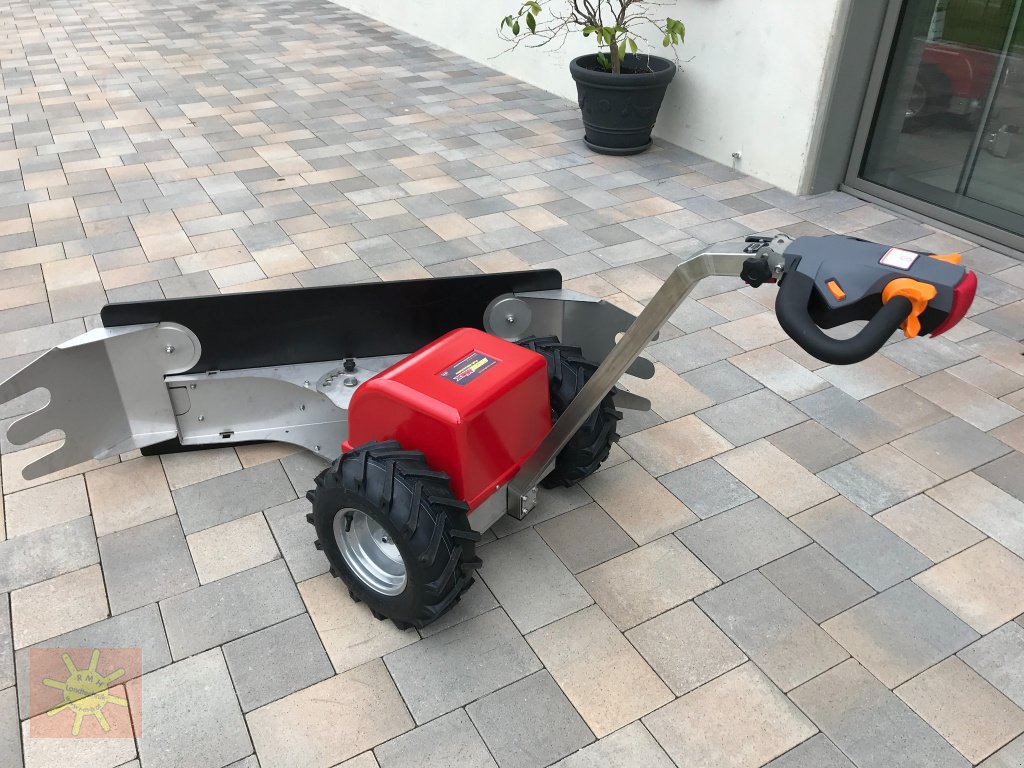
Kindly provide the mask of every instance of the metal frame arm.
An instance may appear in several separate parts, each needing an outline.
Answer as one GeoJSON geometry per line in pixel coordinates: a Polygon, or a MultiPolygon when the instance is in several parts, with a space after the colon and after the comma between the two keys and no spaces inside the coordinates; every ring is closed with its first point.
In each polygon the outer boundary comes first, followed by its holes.
{"type": "Polygon", "coordinates": [[[561,416],[533,454],[509,484],[509,513],[521,519],[529,509],[525,509],[530,491],[538,485],[559,453],[627,370],[700,280],[710,276],[739,276],[745,260],[752,257],[751,243],[739,242],[719,244],[714,250],[694,255],[678,265],[655,295],[603,361],[580,392],[561,416]]]}

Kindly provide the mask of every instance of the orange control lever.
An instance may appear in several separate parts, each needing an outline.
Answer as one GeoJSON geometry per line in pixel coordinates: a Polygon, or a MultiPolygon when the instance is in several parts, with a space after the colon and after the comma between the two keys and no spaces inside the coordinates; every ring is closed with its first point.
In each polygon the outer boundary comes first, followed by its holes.
{"type": "Polygon", "coordinates": [[[918,336],[921,330],[921,325],[919,317],[930,301],[936,297],[937,291],[935,286],[909,278],[896,278],[888,283],[885,287],[882,294],[883,305],[896,296],[902,296],[908,299],[912,305],[912,311],[901,327],[904,331],[906,337],[911,338],[918,336]]]}

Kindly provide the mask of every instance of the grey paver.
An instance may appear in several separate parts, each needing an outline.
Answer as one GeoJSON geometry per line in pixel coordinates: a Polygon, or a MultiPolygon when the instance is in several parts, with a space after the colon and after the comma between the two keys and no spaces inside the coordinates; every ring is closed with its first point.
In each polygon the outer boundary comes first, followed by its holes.
{"type": "Polygon", "coordinates": [[[699,597],[695,601],[756,664],[785,692],[848,658],[847,652],[804,614],[760,573],[750,573],[699,597]]]}
{"type": "Polygon", "coordinates": [[[890,768],[897,765],[903,768],[967,768],[970,764],[905,704],[852,659],[794,690],[790,696],[827,736],[860,768],[890,768]]]}
{"type": "Polygon", "coordinates": [[[468,706],[467,711],[501,768],[542,768],[568,755],[593,741],[595,737],[546,669],[541,671],[495,692],[468,706]]]}
{"type": "Polygon", "coordinates": [[[960,419],[953,417],[909,435],[894,442],[895,447],[920,464],[946,480],[980,466],[1010,452],[1010,448],[1003,443],[960,419]]]}
{"type": "Polygon", "coordinates": [[[891,446],[882,446],[822,472],[818,476],[866,512],[873,514],[892,506],[936,485],[941,481],[941,477],[914,461],[891,446]]]}
{"type": "Polygon", "coordinates": [[[747,487],[717,462],[712,459],[708,459],[680,469],[660,477],[660,482],[701,519],[705,519],[757,498],[756,494],[747,487]]]}
{"type": "Polygon", "coordinates": [[[270,462],[240,470],[173,491],[172,495],[185,533],[189,534],[272,507],[293,499],[296,495],[280,463],[270,462]]]}
{"type": "Polygon", "coordinates": [[[144,675],[142,682],[143,700],[129,693],[129,699],[134,713],[143,717],[143,730],[138,742],[141,762],[149,768],[173,768],[185,764],[199,768],[218,768],[251,754],[253,750],[243,717],[231,687],[231,680],[220,650],[215,649],[144,675]],[[195,706],[196,691],[203,691],[202,706],[195,706]]]}
{"type": "Polygon", "coordinates": [[[568,512],[536,526],[536,530],[569,570],[574,573],[590,568],[634,548],[637,544],[596,504],[591,504],[568,512]]]}
{"type": "Polygon", "coordinates": [[[682,373],[720,361],[742,352],[740,348],[712,330],[705,329],[668,341],[652,345],[649,349],[652,356],[664,363],[675,372],[682,373]]]}
{"type": "Polygon", "coordinates": [[[717,403],[721,403],[761,389],[762,385],[757,381],[726,360],[722,360],[696,369],[684,374],[683,378],[688,382],[717,403]]]}
{"type": "Polygon", "coordinates": [[[902,429],[863,402],[856,400],[835,387],[831,387],[795,401],[794,405],[822,425],[861,451],[870,450],[899,437],[904,434],[902,429]]]}
{"type": "Polygon", "coordinates": [[[199,582],[178,517],[171,516],[101,537],[99,545],[111,611],[116,615],[197,587],[199,582]]]}
{"type": "Polygon", "coordinates": [[[293,581],[284,563],[278,560],[234,575],[164,600],[160,604],[173,657],[177,659],[192,655],[279,622],[303,612],[304,606],[293,581]]]}
{"type": "Polygon", "coordinates": [[[6,756],[5,761],[9,760],[9,768],[22,768],[23,764],[21,742],[21,725],[19,719],[16,692],[14,688],[0,690],[0,753],[6,756]]]}
{"type": "Polygon", "coordinates": [[[675,535],[708,566],[722,581],[727,581],[810,543],[810,539],[788,520],[762,500],[755,500],[684,528],[675,535]]]}
{"type": "Polygon", "coordinates": [[[46,528],[0,542],[0,592],[8,592],[95,564],[99,559],[93,525],[90,517],[76,519],[63,524],[46,528]]]}
{"type": "Polygon", "coordinates": [[[297,583],[328,572],[329,564],[323,553],[315,548],[316,533],[313,527],[307,523],[305,516],[310,510],[310,504],[303,497],[266,510],[264,514],[293,578],[297,583]]]}
{"type": "Polygon", "coordinates": [[[835,498],[794,517],[792,521],[859,577],[876,590],[883,590],[930,567],[930,560],[880,523],[842,498],[835,498]]]}
{"type": "Polygon", "coordinates": [[[492,692],[538,670],[541,664],[503,610],[496,609],[387,655],[385,662],[416,722],[423,723],[492,692]]]}
{"type": "Polygon", "coordinates": [[[961,649],[978,638],[978,634],[915,584],[904,582],[868,600],[825,622],[822,626],[877,678],[890,687],[894,687],[961,649]]]}
{"type": "Polygon", "coordinates": [[[957,655],[1011,700],[1019,706],[1024,707],[1024,627],[1014,622],[1008,622],[961,651],[957,655]]]}
{"type": "Polygon", "coordinates": [[[804,421],[806,417],[798,410],[774,393],[765,389],[745,395],[728,402],[697,412],[697,416],[737,447],[787,428],[804,421]]]}
{"type": "Polygon", "coordinates": [[[12,618],[8,596],[4,595],[0,602],[0,690],[15,684],[15,669],[12,630],[12,618]]]}
{"type": "Polygon", "coordinates": [[[887,345],[882,352],[884,356],[896,362],[920,376],[924,376],[965,361],[973,357],[974,353],[945,338],[938,338],[927,345],[917,344],[915,339],[907,339],[894,344],[887,345]]]}
{"type": "Polygon", "coordinates": [[[813,473],[817,473],[858,455],[858,450],[844,440],[815,421],[807,421],[767,437],[768,441],[813,473]]]}
{"type": "Polygon", "coordinates": [[[1014,451],[975,470],[975,474],[1014,497],[1018,499],[1024,498],[1024,453],[1014,451]]]}
{"type": "MultiPolygon", "coordinates": [[[[31,709],[27,683],[28,679],[31,648],[139,648],[141,652],[142,673],[148,673],[171,663],[171,657],[157,604],[150,604],[141,608],[109,618],[86,627],[49,639],[29,648],[18,650],[15,655],[19,685],[19,700],[22,716],[26,718],[40,714],[43,705],[37,701],[31,709]]],[[[133,678],[132,670],[126,670],[125,682],[133,678]]]]}
{"type": "Polygon", "coordinates": [[[1019,766],[1024,765],[1024,735],[1016,739],[991,757],[980,764],[980,768],[1019,768],[1019,766]]]}
{"type": "Polygon", "coordinates": [[[459,765],[468,768],[496,768],[496,764],[470,718],[464,709],[459,709],[376,747],[374,753],[379,768],[447,768],[456,755],[459,765]]]}
{"type": "Polygon", "coordinates": [[[527,530],[478,548],[478,552],[485,565],[479,573],[491,591],[503,606],[521,632],[526,633],[585,607],[593,601],[535,530],[527,530]]]}
{"type": "Polygon", "coordinates": [[[762,567],[761,572],[791,600],[815,621],[819,623],[849,608],[874,594],[871,588],[817,544],[812,544],[762,567]]]}
{"type": "Polygon", "coordinates": [[[246,712],[332,676],[334,669],[308,615],[303,614],[224,645],[223,651],[242,710],[246,712]]]}
{"type": "Polygon", "coordinates": [[[818,734],[769,764],[764,768],[855,768],[854,764],[823,734],[818,734]]]}
{"type": "Polygon", "coordinates": [[[640,764],[646,768],[672,768],[672,762],[647,729],[640,722],[635,722],[605,737],[556,764],[554,768],[630,768],[640,764]]]}

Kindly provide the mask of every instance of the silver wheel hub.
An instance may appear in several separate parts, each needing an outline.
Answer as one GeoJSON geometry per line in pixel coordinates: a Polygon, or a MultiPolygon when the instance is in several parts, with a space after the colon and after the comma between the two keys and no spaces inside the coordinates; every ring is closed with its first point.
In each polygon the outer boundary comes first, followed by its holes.
{"type": "Polygon", "coordinates": [[[387,596],[396,596],[404,591],[407,581],[406,567],[401,554],[386,530],[362,511],[346,507],[336,513],[333,524],[333,531],[340,553],[353,574],[370,589],[387,596]]]}

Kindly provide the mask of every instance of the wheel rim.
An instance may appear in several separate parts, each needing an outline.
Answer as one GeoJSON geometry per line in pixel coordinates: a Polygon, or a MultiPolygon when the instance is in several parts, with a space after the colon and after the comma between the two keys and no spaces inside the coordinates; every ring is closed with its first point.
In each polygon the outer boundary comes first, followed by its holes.
{"type": "Polygon", "coordinates": [[[385,529],[362,511],[346,507],[335,514],[333,532],[341,554],[353,574],[369,588],[386,596],[394,596],[402,593],[407,583],[406,567],[400,552],[385,529]]]}

